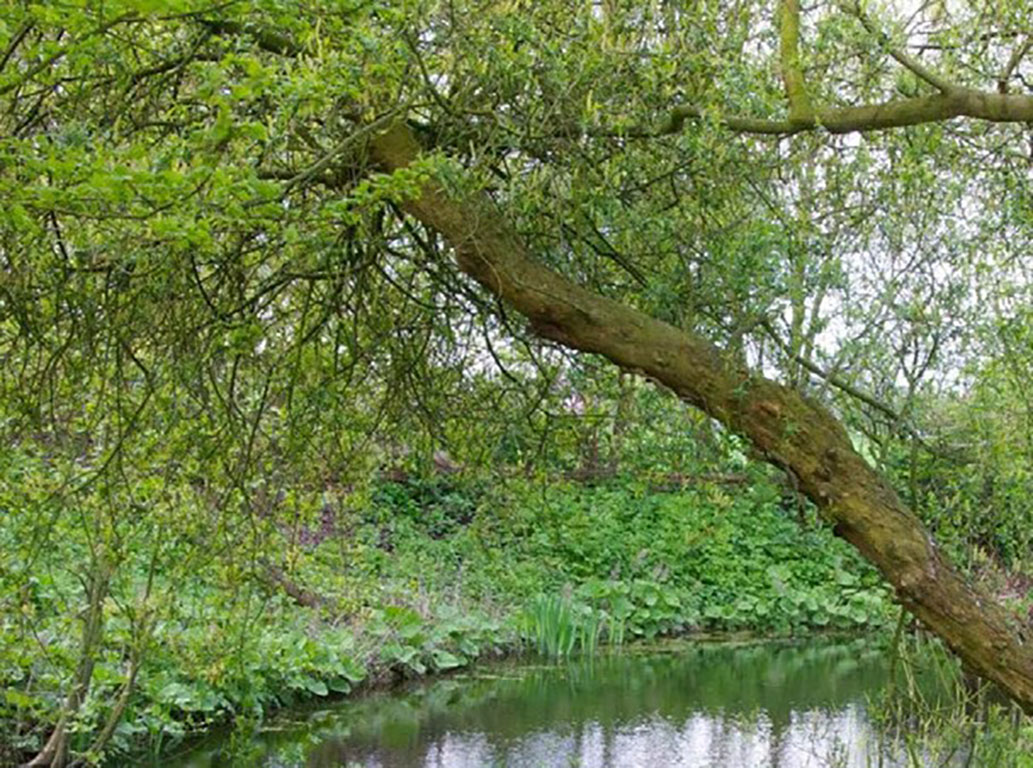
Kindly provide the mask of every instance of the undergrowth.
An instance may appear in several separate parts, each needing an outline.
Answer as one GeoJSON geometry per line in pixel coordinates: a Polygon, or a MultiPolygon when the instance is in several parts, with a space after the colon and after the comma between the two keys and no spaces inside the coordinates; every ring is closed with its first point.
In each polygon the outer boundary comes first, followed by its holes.
{"type": "MultiPolygon", "coordinates": [[[[293,492],[267,505],[245,530],[207,532],[201,525],[217,512],[197,504],[156,534],[154,548],[127,547],[111,558],[68,516],[56,516],[57,546],[38,553],[13,525],[0,528],[0,681],[0,762],[20,760],[38,750],[60,715],[69,687],[86,656],[91,666],[85,700],[69,723],[71,753],[84,763],[100,763],[141,749],[160,754],[191,734],[230,720],[259,721],[274,709],[352,691],[358,685],[455,669],[483,656],[528,649],[553,657],[595,653],[599,646],[685,633],[740,631],[784,635],[832,628],[864,630],[884,623],[889,602],[877,574],[813,517],[800,526],[797,508],[783,509],[778,491],[761,480],[746,489],[705,486],[661,493],[628,481],[592,487],[571,483],[542,485],[522,479],[495,486],[451,476],[376,482],[369,491],[330,499],[293,492]],[[101,631],[84,646],[82,627],[84,616],[93,615],[101,631]],[[107,574],[102,599],[87,599],[98,573],[107,574]],[[97,750],[96,734],[113,722],[111,737],[97,750]]],[[[13,520],[42,514],[48,499],[43,464],[29,461],[0,486],[0,505],[13,520]]]]}

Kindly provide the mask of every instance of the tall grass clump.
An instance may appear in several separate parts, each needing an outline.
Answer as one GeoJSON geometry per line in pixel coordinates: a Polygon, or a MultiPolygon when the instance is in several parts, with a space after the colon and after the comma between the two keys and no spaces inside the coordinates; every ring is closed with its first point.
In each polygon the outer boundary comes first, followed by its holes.
{"type": "Polygon", "coordinates": [[[591,656],[597,652],[604,623],[603,617],[599,611],[588,606],[576,604],[567,598],[555,595],[539,595],[525,609],[521,618],[521,633],[525,640],[533,644],[539,653],[550,658],[557,658],[579,654],[591,656]]]}

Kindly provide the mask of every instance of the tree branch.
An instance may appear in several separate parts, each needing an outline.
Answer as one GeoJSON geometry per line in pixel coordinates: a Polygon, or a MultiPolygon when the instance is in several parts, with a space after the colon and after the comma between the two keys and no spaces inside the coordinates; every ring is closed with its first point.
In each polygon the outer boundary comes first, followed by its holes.
{"type": "Polygon", "coordinates": [[[799,54],[799,41],[800,9],[799,0],[781,0],[779,5],[780,49],[781,74],[784,83],[789,104],[789,123],[801,122],[805,124],[814,119],[814,111],[806,90],[799,54]]]}
{"type": "Polygon", "coordinates": [[[892,46],[889,36],[876,27],[869,17],[865,14],[859,2],[855,0],[853,4],[847,6],[869,34],[877,38],[888,54],[901,65],[941,92],[946,94],[958,87],[941,76],[925,67],[919,61],[903,51],[892,46]]]}
{"type": "MultiPolygon", "coordinates": [[[[766,460],[795,474],[801,489],[835,524],[836,532],[855,546],[894,586],[902,604],[944,640],[972,670],[997,683],[1028,712],[1033,713],[1033,653],[1009,622],[1007,614],[987,595],[968,584],[940,552],[931,537],[882,476],[855,451],[842,424],[822,405],[740,366],[735,359],[695,333],[685,331],[580,286],[534,259],[483,193],[453,199],[437,182],[427,181],[402,205],[406,212],[442,234],[454,249],[456,261],[463,271],[526,317],[537,334],[574,349],[603,355],[622,368],[640,373],[673,390],[678,396],[747,438],[766,460]]],[[[371,142],[371,156],[386,171],[403,170],[419,157],[421,149],[407,125],[397,122],[371,142]]]]}
{"type": "Polygon", "coordinates": [[[251,24],[244,24],[234,21],[215,19],[198,19],[198,22],[213,34],[219,36],[231,36],[248,35],[252,37],[260,48],[269,52],[292,57],[300,55],[305,49],[288,36],[267,27],[251,24]]]}
{"type": "Polygon", "coordinates": [[[872,395],[854,386],[834,373],[824,370],[807,358],[793,352],[767,319],[762,319],[758,323],[779,348],[787,357],[827,383],[851,397],[868,405],[890,419],[893,425],[904,431],[930,454],[950,460],[957,460],[955,457],[929,444],[912,424],[900,413],[884,402],[879,400],[872,395]]]}
{"type": "Polygon", "coordinates": [[[1033,34],[1027,36],[1023,43],[1017,46],[1013,51],[998,81],[998,89],[999,93],[1003,94],[1007,93],[1008,83],[1021,61],[1033,46],[1033,34]]]}
{"type": "Polygon", "coordinates": [[[4,54],[0,59],[0,72],[2,72],[18,47],[24,40],[34,27],[34,22],[30,21],[24,23],[18,31],[13,35],[7,48],[4,54]]]}
{"type": "MultiPolygon", "coordinates": [[[[813,119],[798,122],[739,116],[716,116],[716,122],[735,132],[781,136],[822,129],[834,134],[874,131],[943,121],[959,117],[966,117],[994,122],[1033,122],[1033,95],[1003,94],[958,87],[945,94],[939,94],[874,104],[817,110],[813,119]]],[[[644,130],[632,131],[624,135],[637,138],[656,137],[681,132],[686,122],[707,119],[709,114],[694,105],[680,105],[671,109],[665,122],[652,131],[644,130]]]]}
{"type": "MultiPolygon", "coordinates": [[[[928,70],[907,54],[890,48],[890,55],[942,92],[932,95],[865,105],[819,109],[800,99],[803,80],[799,67],[798,46],[798,0],[781,0],[782,14],[791,18],[783,31],[783,73],[788,73],[794,95],[790,95],[790,118],[784,120],[715,113],[693,105],[678,105],[672,108],[659,126],[618,130],[606,129],[588,132],[596,136],[635,138],[655,138],[680,132],[688,121],[711,119],[735,132],[776,136],[788,136],[801,132],[822,129],[834,134],[874,131],[967,117],[995,122],[1033,122],[1033,96],[987,92],[953,85],[928,70]],[[809,115],[803,107],[811,107],[809,115]]],[[[203,20],[202,24],[216,35],[251,35],[259,47],[266,51],[288,56],[298,55],[304,49],[288,37],[266,28],[227,21],[203,20]]]]}
{"type": "Polygon", "coordinates": [[[889,418],[895,423],[904,425],[904,419],[893,408],[872,396],[855,387],[835,374],[824,370],[808,359],[794,353],[773,327],[768,319],[762,319],[759,324],[785,355],[791,360],[846,394],[868,405],[889,418]]]}
{"type": "Polygon", "coordinates": [[[55,64],[69,53],[74,50],[76,46],[95,36],[102,35],[118,25],[138,21],[142,18],[135,12],[128,12],[112,19],[100,25],[56,51],[27,70],[11,82],[0,88],[0,95],[3,95],[22,86],[34,77],[55,64]]]}

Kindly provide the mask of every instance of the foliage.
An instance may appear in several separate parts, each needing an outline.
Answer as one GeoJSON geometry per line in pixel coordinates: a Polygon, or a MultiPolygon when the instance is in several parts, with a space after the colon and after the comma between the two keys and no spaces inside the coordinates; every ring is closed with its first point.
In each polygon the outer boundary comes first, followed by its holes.
{"type": "Polygon", "coordinates": [[[939,537],[965,560],[988,558],[1011,569],[1022,570],[1033,543],[1029,499],[1033,489],[1033,476],[1030,472],[1033,450],[1031,413],[1025,392],[1030,373],[1026,369],[1033,361],[1024,353],[1004,350],[996,361],[989,362],[972,372],[973,383],[963,400],[932,399],[922,403],[923,419],[936,424],[939,431],[946,436],[942,443],[944,451],[938,455],[901,449],[891,456],[902,486],[915,497],[915,507],[927,518],[939,537]]]}
{"type": "MultiPolygon", "coordinates": [[[[482,656],[517,649],[524,639],[546,655],[592,654],[601,641],[613,644],[704,629],[779,632],[879,625],[887,605],[877,578],[813,519],[802,536],[776,491],[759,474],[751,487],[730,491],[716,486],[659,492],[621,477],[603,485],[515,480],[493,483],[454,475],[377,481],[356,499],[338,498],[333,515],[296,490],[254,521],[263,527],[263,556],[275,556],[296,588],[316,591],[325,602],[299,607],[260,559],[248,564],[233,547],[201,553],[189,527],[157,551],[124,552],[102,605],[103,633],[89,653],[95,662],[88,696],[77,713],[70,747],[77,755],[117,755],[146,744],[150,750],[165,750],[189,734],[227,720],[259,721],[274,709],[315,697],[344,694],[366,680],[451,670],[482,656]],[[130,696],[105,749],[89,753],[92,737],[110,716],[129,673],[127,664],[136,645],[143,647],[130,696]],[[150,596],[142,603],[138,591],[150,581],[150,596]]],[[[0,707],[9,754],[32,752],[60,711],[66,684],[83,654],[74,614],[85,604],[92,529],[61,516],[51,548],[35,551],[28,534],[8,526],[2,580],[5,603],[0,649],[6,693],[0,707]]],[[[52,503],[53,469],[45,459],[8,454],[1,499],[11,521],[27,525],[52,503]]],[[[165,533],[211,518],[201,499],[180,487],[165,533]]],[[[101,502],[97,491],[79,495],[79,504],[101,502]]]]}
{"type": "Polygon", "coordinates": [[[967,674],[941,643],[921,632],[899,633],[888,650],[893,678],[889,687],[872,703],[871,711],[887,752],[901,756],[900,763],[912,768],[933,764],[946,765],[957,759],[966,765],[1004,766],[1008,768],[1028,768],[1033,765],[1033,729],[1019,708],[992,686],[967,674]]]}
{"type": "Polygon", "coordinates": [[[484,653],[498,652],[512,645],[513,639],[498,622],[482,614],[459,610],[456,606],[444,605],[438,608],[434,616],[425,618],[411,608],[390,605],[372,612],[370,623],[365,627],[377,644],[376,660],[379,666],[394,670],[406,675],[421,675],[431,672],[441,672],[464,666],[484,653]]]}
{"type": "MultiPolygon", "coordinates": [[[[1031,431],[1029,275],[1020,255],[1033,243],[1025,124],[931,123],[862,136],[803,132],[774,143],[734,132],[728,114],[778,123],[785,104],[777,66],[779,35],[768,5],[458,1],[201,3],[115,0],[101,4],[9,3],[0,21],[0,633],[2,759],[27,755],[56,733],[55,764],[69,752],[93,762],[146,740],[157,748],[186,730],[349,687],[388,668],[404,675],[453,667],[531,634],[555,650],[697,630],[785,632],[878,625],[888,603],[876,577],[807,510],[760,471],[723,485],[752,459],[741,440],[634,375],[552,346],[461,273],[441,236],[402,210],[425,181],[490,197],[529,252],[580,284],[723,344],[728,354],[834,408],[901,492],[963,559],[1028,567],[1031,431]],[[391,174],[371,165],[367,141],[393,119],[404,120],[428,147],[420,160],[391,174]],[[524,609],[540,629],[513,626],[524,609]],[[442,474],[428,469],[447,450],[442,474]],[[694,119],[671,121],[686,106],[694,119]]],[[[1029,46],[1012,48],[1014,33],[1031,16],[1028,0],[983,6],[931,3],[898,24],[888,9],[819,4],[805,11],[803,66],[815,104],[938,103],[937,73],[957,83],[1025,104],[1029,46]],[[917,67],[891,47],[910,37],[921,41],[917,67]]]]}

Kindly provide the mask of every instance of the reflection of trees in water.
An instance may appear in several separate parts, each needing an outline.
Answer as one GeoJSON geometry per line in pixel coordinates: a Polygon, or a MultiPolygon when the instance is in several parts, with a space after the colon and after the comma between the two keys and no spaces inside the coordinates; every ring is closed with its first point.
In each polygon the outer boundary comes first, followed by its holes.
{"type": "Polygon", "coordinates": [[[867,731],[862,707],[856,706],[886,678],[879,655],[865,652],[862,641],[844,645],[721,647],[693,646],[676,654],[606,657],[560,667],[525,668],[505,665],[491,668],[492,679],[446,679],[422,686],[404,695],[371,697],[343,707],[327,721],[313,723],[307,737],[314,745],[306,761],[309,766],[373,765],[380,766],[544,765],[641,765],[657,768],[667,765],[767,765],[783,768],[825,764],[817,756],[836,751],[836,740],[862,742],[867,731]]]}
{"type": "Polygon", "coordinates": [[[886,671],[883,657],[860,640],[842,644],[722,646],[678,645],[676,652],[608,656],[562,665],[535,665],[520,661],[480,666],[474,672],[417,684],[405,690],[356,698],[266,731],[247,759],[237,762],[228,754],[234,741],[180,764],[178,768],[204,768],[263,765],[267,768],[342,768],[355,765],[379,768],[467,768],[498,765],[537,768],[541,766],[642,766],[646,768],[732,766],[767,766],[771,768],[866,767],[865,746],[876,739],[865,718],[864,699],[884,687],[886,671]],[[845,745],[850,753],[848,761],[834,762],[845,745]]]}
{"type": "Polygon", "coordinates": [[[617,766],[644,766],[651,768],[682,766],[697,768],[740,766],[783,768],[805,768],[823,766],[868,766],[863,711],[854,707],[843,712],[817,710],[805,713],[808,717],[776,734],[762,713],[753,722],[723,717],[718,713],[698,713],[681,724],[658,718],[635,724],[602,725],[594,722],[580,723],[568,732],[562,725],[555,730],[530,732],[513,740],[489,740],[483,733],[444,732],[402,747],[334,741],[321,745],[310,756],[307,764],[316,768],[353,764],[391,768],[418,766],[426,768],[470,768],[482,766],[617,766]]]}

